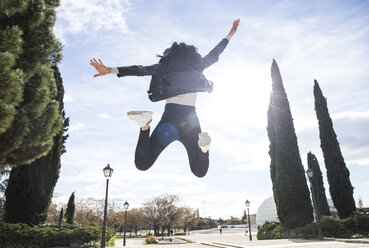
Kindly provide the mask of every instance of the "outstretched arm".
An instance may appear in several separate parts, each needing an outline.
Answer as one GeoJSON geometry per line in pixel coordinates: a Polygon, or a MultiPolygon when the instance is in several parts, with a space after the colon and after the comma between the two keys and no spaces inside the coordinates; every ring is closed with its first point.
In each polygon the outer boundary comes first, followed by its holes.
{"type": "Polygon", "coordinates": [[[117,74],[118,77],[129,76],[142,76],[151,75],[162,74],[167,73],[168,69],[164,64],[156,64],[148,66],[135,65],[131,66],[115,67],[106,67],[99,58],[97,61],[94,57],[93,59],[90,60],[90,64],[96,69],[98,73],[93,76],[94,77],[102,76],[108,74],[117,74]]]}
{"type": "Polygon", "coordinates": [[[91,65],[97,70],[98,74],[96,74],[92,77],[96,77],[105,75],[109,73],[110,73],[110,68],[106,67],[99,58],[98,61],[94,58],[90,60],[90,65],[91,65]]]}
{"type": "Polygon", "coordinates": [[[233,25],[227,36],[213,49],[209,52],[209,54],[205,56],[202,60],[203,60],[203,67],[204,69],[208,67],[218,61],[219,57],[219,56],[224,50],[232,36],[235,34],[238,28],[240,21],[240,19],[238,19],[233,22],[233,25]]]}

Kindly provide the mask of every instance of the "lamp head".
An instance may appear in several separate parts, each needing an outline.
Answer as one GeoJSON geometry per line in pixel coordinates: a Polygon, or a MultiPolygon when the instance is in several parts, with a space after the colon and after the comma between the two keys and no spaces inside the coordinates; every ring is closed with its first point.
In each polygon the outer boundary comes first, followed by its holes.
{"type": "Polygon", "coordinates": [[[124,204],[124,208],[126,211],[129,207],[129,203],[126,201],[124,204]]]}
{"type": "Polygon", "coordinates": [[[104,176],[107,177],[111,177],[113,172],[113,169],[111,168],[109,164],[107,164],[107,165],[103,170],[104,176]]]}

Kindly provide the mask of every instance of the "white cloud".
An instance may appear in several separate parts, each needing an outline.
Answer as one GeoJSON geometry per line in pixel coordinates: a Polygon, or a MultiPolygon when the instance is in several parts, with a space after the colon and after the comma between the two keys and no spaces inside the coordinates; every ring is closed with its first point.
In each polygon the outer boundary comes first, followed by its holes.
{"type": "Polygon", "coordinates": [[[71,124],[68,129],[70,132],[71,132],[83,129],[86,125],[87,124],[81,123],[77,123],[75,124],[71,124]]]}
{"type": "Polygon", "coordinates": [[[54,30],[57,37],[64,43],[66,42],[65,37],[64,37],[66,33],[77,34],[81,33],[86,34],[90,37],[95,35],[99,30],[118,30],[123,33],[128,31],[125,16],[129,10],[129,0],[81,0],[77,1],[71,0],[63,0],[57,10],[57,21],[54,30]]]}
{"type": "Polygon", "coordinates": [[[234,166],[230,166],[226,168],[229,170],[240,171],[244,171],[261,170],[265,170],[269,169],[269,164],[265,163],[261,164],[251,163],[247,164],[239,164],[234,166]]]}
{"type": "Polygon", "coordinates": [[[350,164],[355,164],[363,166],[369,166],[369,158],[364,158],[360,159],[360,158],[358,159],[353,159],[348,161],[347,163],[350,164]]]}
{"type": "Polygon", "coordinates": [[[69,94],[65,93],[64,96],[63,101],[66,102],[73,102],[74,100],[69,94]]]}
{"type": "Polygon", "coordinates": [[[100,118],[105,119],[109,119],[112,117],[108,114],[106,113],[102,113],[97,116],[100,118]]]}
{"type": "Polygon", "coordinates": [[[330,116],[334,119],[347,119],[345,118],[352,119],[369,119],[369,110],[365,111],[361,111],[363,112],[357,111],[346,111],[335,114],[333,114],[330,116]]]}

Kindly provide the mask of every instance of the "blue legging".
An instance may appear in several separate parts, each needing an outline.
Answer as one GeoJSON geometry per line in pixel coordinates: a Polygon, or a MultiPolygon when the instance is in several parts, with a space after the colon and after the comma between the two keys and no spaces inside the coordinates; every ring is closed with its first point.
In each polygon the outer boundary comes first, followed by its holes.
{"type": "Polygon", "coordinates": [[[160,121],[150,136],[150,129],[143,131],[141,129],[135,153],[135,161],[136,167],[140,170],[147,170],[152,166],[162,151],[171,143],[176,140],[180,141],[185,147],[187,152],[192,173],[198,177],[204,177],[208,171],[209,163],[209,152],[205,153],[202,152],[198,145],[198,135],[201,131],[199,120],[196,114],[195,107],[170,103],[165,105],[165,110],[160,121]]]}

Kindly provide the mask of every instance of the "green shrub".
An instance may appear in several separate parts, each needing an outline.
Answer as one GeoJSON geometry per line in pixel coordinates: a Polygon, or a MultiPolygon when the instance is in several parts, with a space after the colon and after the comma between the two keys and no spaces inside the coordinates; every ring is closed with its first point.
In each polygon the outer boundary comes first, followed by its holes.
{"type": "Polygon", "coordinates": [[[145,239],[145,243],[148,244],[156,244],[157,243],[157,239],[156,236],[152,235],[151,235],[147,236],[147,238],[145,239]]]}
{"type": "Polygon", "coordinates": [[[107,244],[108,242],[108,246],[115,246],[116,234],[116,232],[112,229],[111,228],[107,228],[106,239],[108,241],[107,244]]]}
{"type": "MultiPolygon", "coordinates": [[[[352,234],[350,230],[346,229],[344,225],[342,220],[340,221],[328,216],[323,216],[321,220],[321,227],[322,225],[323,235],[326,237],[332,237],[347,238],[351,237],[352,234]]],[[[349,224],[349,222],[346,223],[349,224]]]]}
{"type": "Polygon", "coordinates": [[[344,219],[338,221],[345,227],[345,229],[348,231],[352,233],[355,233],[356,232],[358,228],[357,229],[357,224],[354,217],[351,217],[344,219]]]}
{"type": "Polygon", "coordinates": [[[313,223],[311,223],[303,227],[300,227],[289,231],[289,233],[288,237],[291,238],[300,238],[309,239],[313,239],[318,237],[317,230],[317,226],[315,222],[313,223]]]}
{"type": "Polygon", "coordinates": [[[357,227],[358,231],[363,232],[368,234],[369,232],[369,216],[365,215],[357,214],[354,217],[354,218],[357,224],[357,227]]]}
{"type": "Polygon", "coordinates": [[[277,239],[284,238],[284,231],[282,225],[281,226],[279,222],[270,222],[266,221],[258,230],[257,237],[258,240],[271,239],[277,239]]]}
{"type": "MultiPolygon", "coordinates": [[[[337,220],[331,217],[325,216],[321,217],[321,225],[324,237],[346,238],[350,238],[367,237],[369,233],[369,217],[357,214],[351,217],[341,220],[337,220]]],[[[317,226],[315,222],[309,224],[303,227],[298,228],[294,229],[287,229],[285,228],[277,222],[266,222],[258,229],[257,237],[259,240],[268,239],[293,238],[306,238],[304,239],[316,238],[318,237],[317,230],[317,226]]]]}
{"type": "MultiPolygon", "coordinates": [[[[62,247],[60,246],[69,247],[93,247],[101,241],[101,227],[97,226],[84,226],[86,227],[69,225],[64,228],[60,229],[56,227],[39,226],[31,227],[25,224],[15,224],[1,223],[0,221],[0,239],[1,241],[0,248],[5,247],[10,248],[23,247],[30,248],[37,247],[41,248],[45,247],[62,247]]],[[[114,231],[108,228],[107,238],[111,243],[115,238],[114,231]]]]}

